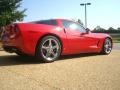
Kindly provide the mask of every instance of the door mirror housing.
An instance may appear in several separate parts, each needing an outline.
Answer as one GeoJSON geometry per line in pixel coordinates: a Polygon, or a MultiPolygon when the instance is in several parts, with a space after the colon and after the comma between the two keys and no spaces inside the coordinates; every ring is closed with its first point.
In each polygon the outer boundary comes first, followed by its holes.
{"type": "Polygon", "coordinates": [[[82,35],[89,34],[90,33],[90,29],[88,28],[84,29],[87,31],[82,33],[80,34],[82,35]]]}
{"type": "Polygon", "coordinates": [[[88,28],[86,28],[86,32],[89,33],[90,31],[90,29],[88,28]]]}

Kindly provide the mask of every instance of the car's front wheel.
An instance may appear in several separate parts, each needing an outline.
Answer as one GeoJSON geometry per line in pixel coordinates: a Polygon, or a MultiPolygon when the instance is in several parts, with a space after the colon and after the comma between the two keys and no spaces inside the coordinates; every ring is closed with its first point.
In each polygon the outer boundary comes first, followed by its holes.
{"type": "Polygon", "coordinates": [[[112,49],[112,43],[111,39],[107,38],[106,38],[103,45],[102,53],[105,54],[110,54],[112,49]]]}
{"type": "Polygon", "coordinates": [[[39,43],[37,47],[36,57],[37,55],[37,57],[45,62],[49,62],[47,63],[52,62],[55,60],[60,56],[61,52],[61,44],[59,40],[59,39],[54,36],[47,36],[43,38],[42,39],[39,43]]]}

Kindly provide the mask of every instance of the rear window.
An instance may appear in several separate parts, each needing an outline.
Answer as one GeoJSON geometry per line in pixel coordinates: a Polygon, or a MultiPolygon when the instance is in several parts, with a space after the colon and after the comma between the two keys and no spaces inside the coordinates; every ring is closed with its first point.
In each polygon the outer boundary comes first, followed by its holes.
{"type": "Polygon", "coordinates": [[[43,24],[56,26],[58,25],[56,21],[57,20],[44,20],[40,21],[32,22],[38,24],[43,24]]]}

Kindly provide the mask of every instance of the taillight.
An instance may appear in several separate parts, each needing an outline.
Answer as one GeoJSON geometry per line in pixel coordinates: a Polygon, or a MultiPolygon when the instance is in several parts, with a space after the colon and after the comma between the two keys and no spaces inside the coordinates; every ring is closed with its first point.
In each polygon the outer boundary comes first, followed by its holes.
{"type": "Polygon", "coordinates": [[[10,37],[9,35],[10,39],[16,38],[19,34],[19,31],[17,26],[15,25],[11,25],[10,28],[10,37]]]}

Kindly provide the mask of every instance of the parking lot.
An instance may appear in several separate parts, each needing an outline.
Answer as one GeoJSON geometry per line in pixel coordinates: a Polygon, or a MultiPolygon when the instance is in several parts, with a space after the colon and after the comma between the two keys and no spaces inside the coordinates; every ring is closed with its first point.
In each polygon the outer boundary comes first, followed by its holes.
{"type": "Polygon", "coordinates": [[[59,60],[52,63],[43,63],[37,60],[32,57],[21,57],[14,54],[10,54],[3,51],[0,51],[0,90],[120,90],[120,50],[115,47],[110,55],[106,55],[88,54],[74,55],[66,56],[62,56],[59,60]]]}

